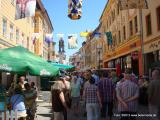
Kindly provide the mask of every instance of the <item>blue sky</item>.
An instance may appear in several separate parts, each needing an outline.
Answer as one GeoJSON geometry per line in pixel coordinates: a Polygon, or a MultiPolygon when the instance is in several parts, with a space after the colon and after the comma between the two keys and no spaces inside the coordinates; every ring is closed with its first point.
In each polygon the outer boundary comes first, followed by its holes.
{"type": "Polygon", "coordinates": [[[68,18],[68,0],[42,0],[43,3],[46,9],[47,10],[51,20],[54,28],[54,33],[53,31],[54,36],[54,40],[56,43],[56,51],[58,52],[58,41],[57,34],[60,33],[64,33],[65,49],[67,57],[67,58],[74,53],[78,51],[81,46],[82,42],[86,39],[80,37],[79,34],[80,32],[88,30],[93,30],[97,27],[99,23],[99,19],[107,2],[107,0],[83,0],[82,7],[82,16],[80,20],[72,20],[68,18]],[[78,34],[78,48],[73,50],[68,49],[68,44],[67,35],[70,34],[76,34],[74,33],[78,34]]]}

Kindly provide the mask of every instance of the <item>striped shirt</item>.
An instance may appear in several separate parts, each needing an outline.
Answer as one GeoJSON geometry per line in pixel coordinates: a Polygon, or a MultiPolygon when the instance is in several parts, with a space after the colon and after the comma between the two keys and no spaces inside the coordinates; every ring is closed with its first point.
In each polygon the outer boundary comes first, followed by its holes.
{"type": "Polygon", "coordinates": [[[104,102],[112,102],[114,97],[113,95],[114,89],[114,85],[111,79],[105,78],[104,79],[100,81],[98,85],[98,89],[100,93],[101,100],[104,102]]]}
{"type": "MultiPolygon", "coordinates": [[[[134,96],[139,96],[139,89],[137,85],[133,82],[132,82],[129,80],[125,80],[125,81],[120,83],[117,87],[116,90],[117,96],[121,97],[123,101],[125,101],[134,96]]],[[[118,102],[118,111],[121,112],[125,112],[123,111],[130,112],[137,112],[138,102],[137,98],[136,100],[135,100],[128,102],[127,101],[128,109],[127,111],[126,111],[122,104],[123,103],[118,102]]]]}
{"type": "Polygon", "coordinates": [[[86,103],[98,103],[98,99],[97,94],[98,89],[96,85],[92,84],[91,85],[88,81],[87,85],[84,90],[85,90],[85,99],[86,103]]]}

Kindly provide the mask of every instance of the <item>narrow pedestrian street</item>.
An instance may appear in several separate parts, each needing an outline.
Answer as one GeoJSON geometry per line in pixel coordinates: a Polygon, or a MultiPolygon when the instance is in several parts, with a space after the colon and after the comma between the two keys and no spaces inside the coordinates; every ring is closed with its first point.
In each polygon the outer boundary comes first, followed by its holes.
{"type": "MultiPolygon", "coordinates": [[[[40,94],[42,95],[41,99],[43,99],[43,102],[38,102],[37,113],[37,115],[36,120],[51,120],[52,116],[52,113],[50,99],[50,91],[42,91],[40,94]]],[[[85,111],[84,107],[82,108],[81,106],[81,111],[78,116],[73,115],[73,111],[72,110],[68,111],[68,120],[86,120],[86,117],[84,117],[84,109],[85,111]]],[[[147,112],[147,107],[141,107],[143,106],[139,107],[139,114],[147,114],[148,110],[147,112]]],[[[137,117],[137,120],[152,120],[152,118],[148,117],[137,117]]],[[[114,114],[114,115],[113,119],[111,120],[117,120],[120,118],[116,117],[115,116],[119,114],[114,114]]],[[[100,120],[104,120],[106,119],[102,119],[100,120]]]]}
{"type": "MultiPolygon", "coordinates": [[[[52,114],[50,99],[50,91],[44,91],[42,92],[41,93],[42,97],[41,97],[43,100],[43,102],[38,102],[37,113],[37,118],[35,119],[40,120],[51,120],[52,114]]],[[[86,120],[84,116],[84,108],[81,108],[81,112],[82,111],[78,116],[73,115],[73,111],[72,110],[68,111],[68,120],[86,120]]]]}
{"type": "Polygon", "coordinates": [[[69,0],[0,0],[0,120],[160,120],[160,0],[69,0]]]}

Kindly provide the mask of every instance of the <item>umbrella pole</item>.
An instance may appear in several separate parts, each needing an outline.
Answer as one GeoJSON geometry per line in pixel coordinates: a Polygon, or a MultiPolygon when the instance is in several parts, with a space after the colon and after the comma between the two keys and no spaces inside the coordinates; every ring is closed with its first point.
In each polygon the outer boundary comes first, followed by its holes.
{"type": "Polygon", "coordinates": [[[17,83],[17,74],[14,74],[13,83],[14,81],[14,89],[16,87],[17,83]]]}

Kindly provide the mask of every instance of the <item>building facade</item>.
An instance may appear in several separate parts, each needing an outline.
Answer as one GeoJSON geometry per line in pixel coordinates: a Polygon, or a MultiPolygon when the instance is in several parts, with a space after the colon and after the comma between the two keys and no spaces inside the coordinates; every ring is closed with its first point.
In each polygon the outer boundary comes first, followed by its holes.
{"type": "Polygon", "coordinates": [[[148,73],[148,69],[149,69],[151,64],[155,62],[159,62],[160,60],[160,1],[158,0],[150,1],[152,0],[146,0],[148,1],[148,5],[149,9],[148,10],[144,10],[142,11],[142,15],[143,23],[142,21],[143,29],[143,40],[144,46],[142,46],[143,50],[144,58],[144,71],[147,75],[148,73]]]}
{"type": "Polygon", "coordinates": [[[34,18],[32,17],[23,19],[15,20],[15,1],[13,0],[1,0],[0,3],[0,46],[1,50],[3,48],[12,47],[17,45],[21,45],[30,50],[31,51],[35,50],[31,40],[32,34],[33,32],[34,34],[34,18]]]}
{"type": "Polygon", "coordinates": [[[100,21],[102,24],[102,29],[100,30],[104,31],[104,35],[107,31],[112,33],[112,44],[110,44],[105,35],[102,39],[104,39],[103,42],[103,61],[104,67],[111,67],[115,68],[116,67],[120,67],[122,71],[123,72],[124,72],[126,68],[132,68],[133,72],[137,75],[142,75],[143,71],[142,70],[142,52],[141,48],[140,29],[140,23],[139,19],[140,19],[139,13],[140,11],[136,9],[129,10],[125,10],[121,11],[117,0],[109,0],[104,10],[100,19],[100,21]]]}
{"type": "Polygon", "coordinates": [[[42,0],[37,0],[36,11],[35,16],[33,17],[29,17],[21,19],[15,20],[15,9],[16,5],[15,0],[0,0],[0,49],[11,47],[15,46],[20,45],[26,48],[31,51],[47,60],[52,59],[55,51],[54,48],[55,43],[49,43],[49,44],[45,42],[45,35],[53,32],[53,27],[47,12],[44,7],[41,1],[42,0]],[[35,41],[34,45],[33,43],[33,33],[39,33],[40,35],[39,39],[35,41]],[[52,46],[52,50],[51,48],[52,46]]]}
{"type": "Polygon", "coordinates": [[[110,42],[104,36],[103,45],[103,57],[104,67],[119,67],[122,69],[122,73],[127,68],[132,68],[133,72],[138,75],[148,74],[148,70],[153,62],[159,61],[160,51],[159,53],[160,48],[159,44],[160,34],[160,1],[158,0],[153,1],[149,0],[147,0],[149,9],[143,9],[142,11],[138,9],[122,10],[120,10],[117,0],[109,0],[104,10],[100,19],[100,21],[102,24],[102,31],[107,32],[111,32],[112,34],[112,38],[113,40],[111,45],[107,42],[110,42]],[[141,34],[141,30],[142,32],[144,34],[141,34]],[[140,36],[142,35],[143,37],[140,36]]]}
{"type": "Polygon", "coordinates": [[[41,0],[38,0],[37,2],[37,4],[38,2],[37,7],[34,19],[35,19],[35,22],[34,33],[39,33],[40,36],[39,37],[35,42],[34,47],[35,45],[35,49],[34,50],[36,54],[42,57],[47,60],[53,61],[52,59],[55,52],[54,47],[55,44],[53,42],[47,43],[45,40],[46,33],[47,34],[52,34],[53,30],[53,27],[50,19],[47,12],[42,3],[41,0]]]}
{"type": "Polygon", "coordinates": [[[76,53],[69,57],[69,64],[75,66],[76,71],[77,70],[80,70],[81,66],[80,64],[81,62],[80,63],[81,59],[80,52],[76,52],[76,53]]]}
{"type": "MultiPolygon", "coordinates": [[[[47,44],[45,41],[45,35],[53,32],[53,27],[49,17],[41,1],[42,0],[37,0],[36,11],[36,13],[34,17],[29,17],[15,20],[15,9],[16,5],[15,0],[0,0],[0,49],[2,49],[16,46],[20,45],[26,48],[30,51],[42,57],[47,60],[51,60],[54,59],[55,55],[55,52],[54,47],[55,43],[53,43],[47,44]],[[40,37],[39,40],[36,40],[34,45],[33,42],[33,33],[40,33],[40,37]]],[[[10,83],[13,78],[14,75],[12,74],[8,75],[5,73],[0,74],[0,83],[1,83],[7,87],[9,87],[10,83]]]]}

